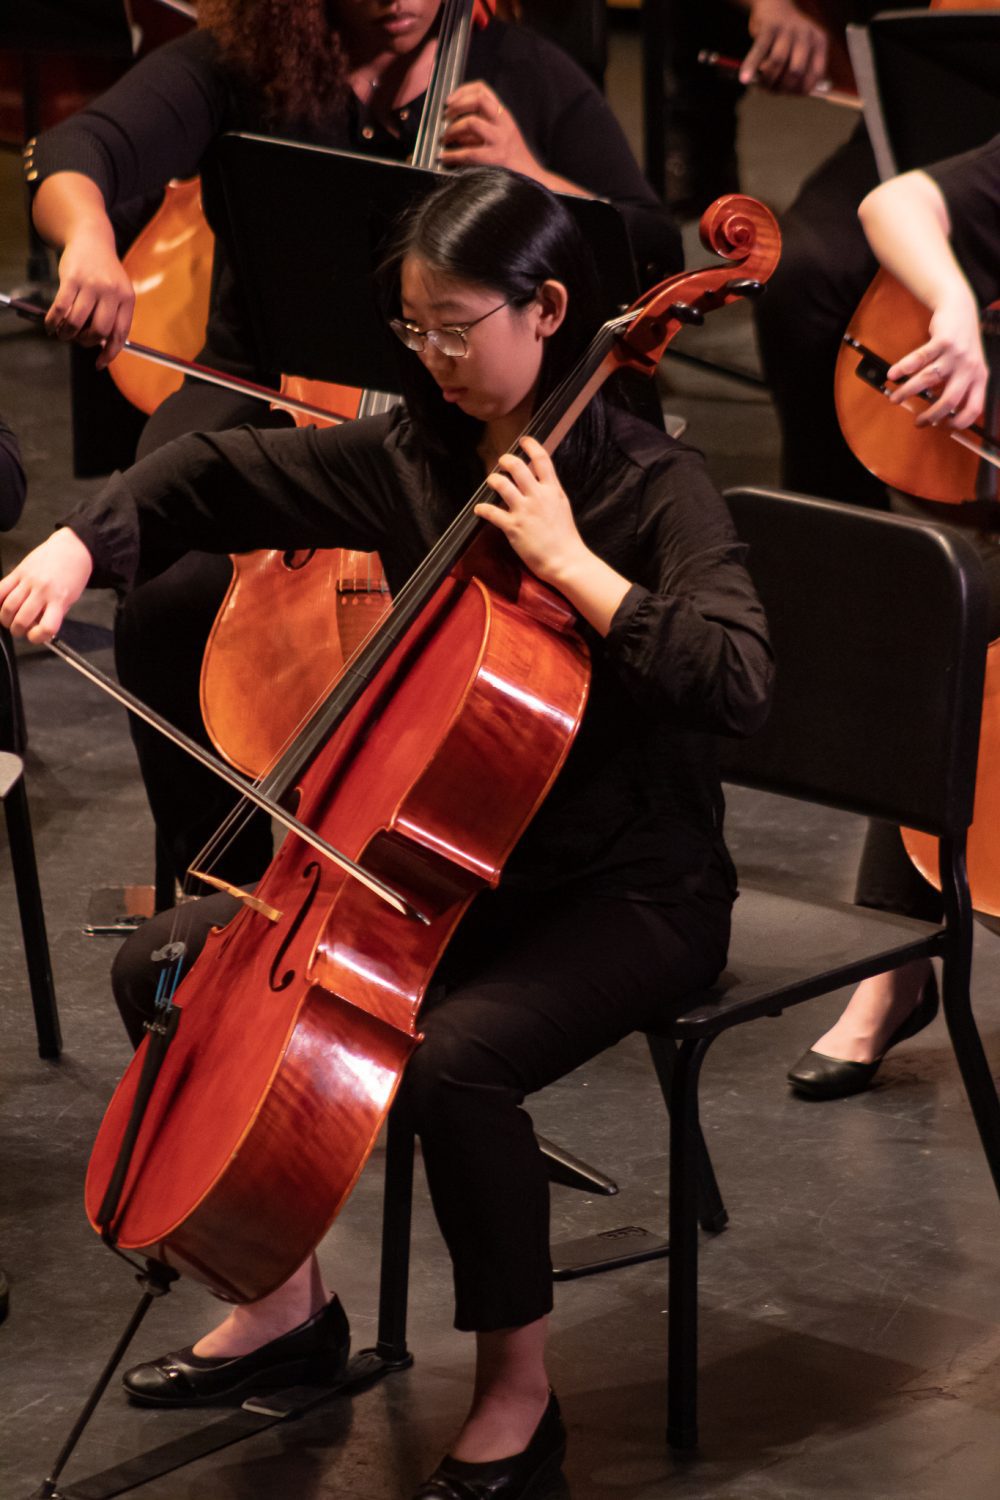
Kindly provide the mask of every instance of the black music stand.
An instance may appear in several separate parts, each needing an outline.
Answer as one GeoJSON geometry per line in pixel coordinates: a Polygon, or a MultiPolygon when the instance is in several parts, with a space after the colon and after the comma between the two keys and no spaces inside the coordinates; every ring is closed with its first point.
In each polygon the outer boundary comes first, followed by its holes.
{"type": "Polygon", "coordinates": [[[1000,6],[996,12],[904,10],[875,15],[868,27],[848,27],[848,44],[880,177],[884,179],[973,149],[1000,132],[1000,6]]]}
{"type": "MultiPolygon", "coordinates": [[[[236,266],[263,367],[369,389],[392,392],[398,389],[398,362],[370,278],[391,227],[412,203],[442,181],[439,173],[373,157],[243,133],[231,133],[219,142],[211,169],[228,250],[236,266]]],[[[568,196],[562,200],[576,219],[595,256],[607,302],[605,316],[612,316],[633,301],[639,286],[625,226],[616,209],[607,202],[568,196]]]]}

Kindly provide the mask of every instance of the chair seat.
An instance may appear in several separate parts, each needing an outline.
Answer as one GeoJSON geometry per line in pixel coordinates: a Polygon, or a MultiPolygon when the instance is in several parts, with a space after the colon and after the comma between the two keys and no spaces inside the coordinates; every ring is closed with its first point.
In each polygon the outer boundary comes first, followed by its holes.
{"type": "Polygon", "coordinates": [[[711,1035],[759,1015],[776,1015],[786,1006],[804,1001],[917,957],[937,952],[944,937],[940,925],[844,903],[802,899],[757,887],[743,888],[734,910],[728,967],[711,988],[701,993],[661,1033],[675,1038],[711,1035]]]}

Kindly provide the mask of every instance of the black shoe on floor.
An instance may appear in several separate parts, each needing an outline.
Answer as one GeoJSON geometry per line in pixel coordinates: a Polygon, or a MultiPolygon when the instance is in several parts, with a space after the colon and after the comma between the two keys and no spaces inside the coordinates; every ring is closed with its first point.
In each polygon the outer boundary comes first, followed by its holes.
{"type": "Polygon", "coordinates": [[[141,1405],[185,1407],[208,1404],[247,1389],[263,1390],[307,1381],[334,1382],[346,1368],[350,1344],[350,1330],[346,1315],[336,1295],[327,1305],[306,1322],[248,1354],[228,1359],[195,1356],[191,1346],[129,1369],[121,1379],[130,1400],[141,1405]]]}
{"type": "Polygon", "coordinates": [[[916,1006],[890,1037],[880,1057],[869,1063],[834,1058],[811,1049],[807,1050],[786,1076],[795,1091],[811,1098],[827,1100],[849,1096],[866,1090],[871,1084],[887,1053],[897,1044],[915,1035],[929,1025],[936,1018],[940,999],[936,977],[933,971],[924,984],[916,1006]]]}
{"type": "Polygon", "coordinates": [[[447,1455],[436,1470],[417,1488],[412,1500],[531,1500],[542,1495],[559,1473],[566,1450],[566,1434],[555,1393],[550,1392],[548,1405],[527,1447],[521,1452],[510,1457],[483,1463],[464,1462],[447,1455]]]}

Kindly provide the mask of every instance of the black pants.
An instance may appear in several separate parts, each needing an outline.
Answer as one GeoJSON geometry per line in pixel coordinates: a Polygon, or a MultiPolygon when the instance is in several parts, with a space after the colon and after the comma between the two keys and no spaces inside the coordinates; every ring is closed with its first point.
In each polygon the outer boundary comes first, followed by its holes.
{"type": "MultiPolygon", "coordinates": [[[[200,673],[207,639],[233,574],[229,557],[193,552],[174,560],[161,558],[161,569],[142,580],[120,605],[115,630],[116,667],[122,684],[205,747],[213,750],[202,720],[199,699],[200,673]]],[[[150,726],[130,716],[130,730],[157,831],[179,881],[236,802],[236,794],[150,726]]],[[[263,404],[211,386],[186,384],[150,417],[139,445],[140,458],[176,437],[195,430],[219,431],[248,422],[259,427],[288,425],[287,414],[272,412],[263,404]]],[[[238,885],[255,883],[271,860],[272,844],[269,820],[260,814],[252,816],[212,865],[213,873],[238,885]]]]}
{"type": "MultiPolygon", "coordinates": [[[[722,874],[712,878],[703,894],[671,907],[606,897],[486,894],[473,905],[448,949],[419,1022],[426,1038],[411,1060],[395,1107],[409,1112],[421,1142],[432,1202],[454,1264],[457,1328],[481,1331],[523,1326],[551,1310],[552,1302],[547,1171],[522,1101],[639,1028],[650,1028],[678,1010],[685,998],[711,982],[725,962],[731,904],[722,874]]],[[[165,913],[144,925],[120,950],[112,975],[115,996],[133,1041],[142,1037],[142,1018],[150,1014],[158,971],[149,957],[169,936],[174,913],[165,913]]],[[[232,897],[212,896],[184,909],[190,955],[199,950],[211,924],[227,922],[237,907],[232,897]]]]}

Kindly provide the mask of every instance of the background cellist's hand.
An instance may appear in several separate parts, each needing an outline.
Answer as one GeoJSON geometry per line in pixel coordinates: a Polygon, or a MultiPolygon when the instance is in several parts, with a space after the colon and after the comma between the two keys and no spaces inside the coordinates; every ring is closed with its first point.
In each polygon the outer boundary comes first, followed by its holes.
{"type": "Polygon", "coordinates": [[[749,29],[753,43],[740,68],[740,82],[747,83],[756,81],[775,91],[808,94],[826,77],[829,44],[826,32],[788,0],[749,0],[749,29]]]}
{"type": "Polygon", "coordinates": [[[631,586],[628,581],[587,548],[577,528],[570,501],[560,483],[551,459],[544,446],[528,436],[519,441],[527,460],[510,453],[502,455],[487,481],[504,504],[479,503],[475,513],[500,529],[522,561],[537,577],[560,591],[601,635],[607,635],[614,613],[631,586]]]}
{"type": "Polygon", "coordinates": [[[889,400],[898,405],[926,389],[935,393],[936,400],[917,416],[916,425],[921,427],[941,423],[954,428],[964,428],[976,421],[983,409],[988,373],[982,342],[979,313],[974,296],[967,284],[961,283],[942,301],[931,317],[928,340],[895,363],[888,371],[889,379],[902,382],[890,395],[889,400]]]}
{"type": "Polygon", "coordinates": [[[464,83],[451,94],[446,103],[447,126],[442,136],[442,148],[439,158],[443,166],[501,165],[539,181],[544,170],[527,145],[515,119],[493,90],[482,80],[464,83]]]}
{"type": "Polygon", "coordinates": [[[17,636],[24,636],[33,643],[42,644],[52,640],[58,632],[68,610],[81,595],[91,575],[93,560],[87,547],[71,529],[62,527],[25,557],[0,583],[0,622],[17,636]]]}
{"type": "Polygon", "coordinates": [[[439,161],[443,167],[499,165],[533,179],[553,191],[570,193],[579,196],[591,196],[584,188],[545,169],[531,151],[514,117],[489,85],[480,80],[463,84],[451,94],[446,103],[447,126],[443,133],[439,161]]]}
{"type": "Polygon", "coordinates": [[[114,231],[97,185],[81,173],[59,171],[41,183],[31,211],[37,228],[46,240],[60,248],[59,288],[45,318],[45,329],[65,341],[76,340],[87,346],[104,345],[96,363],[104,369],[120,352],[131,326],[136,296],[130,279],[117,254],[114,231]]]}

